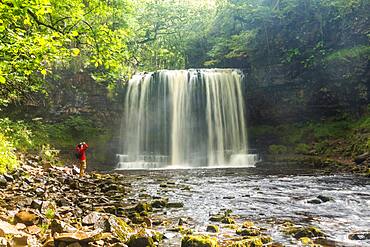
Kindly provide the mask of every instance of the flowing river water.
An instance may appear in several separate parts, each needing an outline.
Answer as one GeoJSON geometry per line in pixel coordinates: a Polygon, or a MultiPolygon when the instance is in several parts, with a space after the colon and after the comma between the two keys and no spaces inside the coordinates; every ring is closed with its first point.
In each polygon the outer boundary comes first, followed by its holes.
{"type": "MultiPolygon", "coordinates": [[[[169,209],[165,212],[165,218],[171,218],[175,223],[182,217],[196,232],[205,232],[207,225],[213,223],[209,221],[210,216],[228,208],[239,223],[248,220],[255,221],[259,227],[267,229],[266,233],[272,236],[274,240],[287,246],[297,246],[297,242],[293,238],[286,235],[281,231],[281,223],[288,220],[300,225],[318,227],[327,235],[324,246],[370,246],[370,240],[355,241],[348,238],[349,234],[357,232],[370,232],[370,179],[349,175],[323,175],[317,171],[292,169],[274,165],[275,167],[255,168],[221,169],[160,170],[142,171],[122,171],[134,188],[134,196],[139,196],[144,193],[154,196],[168,197],[170,201],[181,202],[185,205],[181,208],[169,209]],[[308,202],[320,195],[330,198],[331,200],[318,204],[308,202]],[[165,188],[161,186],[165,182],[173,185],[165,188]]],[[[159,228],[169,238],[164,242],[164,246],[179,246],[180,236],[159,227],[159,228]]],[[[223,229],[219,234],[227,236],[227,230],[223,229]]],[[[158,218],[164,212],[158,212],[158,218]]]]}

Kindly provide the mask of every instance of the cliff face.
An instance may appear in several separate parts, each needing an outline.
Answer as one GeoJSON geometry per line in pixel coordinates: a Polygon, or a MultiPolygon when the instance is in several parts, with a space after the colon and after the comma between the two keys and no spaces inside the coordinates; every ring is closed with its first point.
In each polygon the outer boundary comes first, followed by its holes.
{"type": "Polygon", "coordinates": [[[263,68],[251,69],[246,72],[246,98],[247,104],[249,125],[270,124],[281,124],[285,123],[298,122],[322,120],[334,117],[340,117],[346,114],[357,117],[361,115],[365,112],[370,101],[370,62],[366,59],[359,59],[355,61],[334,61],[319,69],[313,72],[308,71],[294,76],[282,66],[277,65],[263,68]]]}

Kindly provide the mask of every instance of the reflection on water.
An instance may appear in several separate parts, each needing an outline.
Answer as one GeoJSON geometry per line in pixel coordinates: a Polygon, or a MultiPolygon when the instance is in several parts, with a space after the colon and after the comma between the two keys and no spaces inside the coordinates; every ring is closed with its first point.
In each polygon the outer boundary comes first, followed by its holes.
{"type": "MultiPolygon", "coordinates": [[[[241,222],[247,219],[257,221],[259,225],[270,229],[268,233],[272,235],[275,241],[282,242],[289,245],[290,240],[274,227],[275,220],[283,220],[288,219],[300,224],[317,226],[327,234],[329,239],[334,240],[345,246],[370,246],[370,242],[363,241],[359,242],[348,240],[348,234],[358,231],[370,231],[370,183],[368,179],[347,175],[322,175],[318,174],[300,175],[282,174],[278,171],[269,169],[271,175],[262,175],[268,172],[263,169],[254,168],[250,169],[206,169],[155,171],[125,171],[129,179],[135,177],[140,179],[132,179],[133,188],[145,188],[147,193],[153,195],[167,196],[173,201],[180,201],[184,203],[184,208],[169,210],[166,215],[173,218],[188,217],[192,220],[197,231],[204,231],[209,219],[209,215],[217,213],[222,209],[231,209],[233,213],[241,217],[237,220],[241,222]],[[164,181],[173,181],[180,186],[165,189],[158,186],[164,181]],[[320,195],[331,199],[326,202],[318,204],[308,203],[320,195]],[[180,189],[187,185],[190,190],[180,189]]],[[[294,171],[300,173],[303,171],[294,171]]]]}

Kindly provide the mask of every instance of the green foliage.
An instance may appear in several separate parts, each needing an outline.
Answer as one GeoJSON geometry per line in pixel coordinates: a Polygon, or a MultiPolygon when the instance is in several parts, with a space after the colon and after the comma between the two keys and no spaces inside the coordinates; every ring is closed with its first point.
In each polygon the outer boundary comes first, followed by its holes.
{"type": "Polygon", "coordinates": [[[369,60],[370,56],[370,46],[361,45],[350,48],[344,49],[342,49],[331,53],[326,57],[326,61],[328,62],[335,61],[343,61],[347,62],[352,60],[353,59],[358,58],[362,56],[366,56],[369,60]]]}
{"type": "Polygon", "coordinates": [[[281,154],[286,154],[288,150],[288,148],[286,146],[282,145],[277,145],[273,144],[275,145],[270,145],[269,148],[269,153],[272,154],[276,155],[281,154]]]}
{"type": "Polygon", "coordinates": [[[10,170],[10,171],[17,167],[19,163],[17,157],[15,153],[15,149],[10,141],[1,133],[0,134],[0,174],[10,170]]]}
{"type": "Polygon", "coordinates": [[[49,208],[48,208],[45,213],[45,216],[46,218],[51,220],[54,219],[55,215],[55,211],[53,209],[49,208]]]}
{"type": "Polygon", "coordinates": [[[33,144],[32,139],[32,131],[30,130],[28,125],[23,121],[13,121],[8,118],[0,118],[0,130],[3,135],[11,142],[13,146],[19,150],[27,150],[27,149],[32,147],[33,144]]]}
{"type": "Polygon", "coordinates": [[[59,150],[54,150],[56,149],[51,148],[49,144],[45,144],[47,145],[42,145],[42,147],[40,151],[40,156],[45,164],[55,165],[59,165],[59,150]]]}
{"type": "Polygon", "coordinates": [[[309,154],[310,150],[310,146],[304,143],[298,143],[300,144],[296,145],[295,150],[294,149],[295,153],[300,154],[309,154]]]}

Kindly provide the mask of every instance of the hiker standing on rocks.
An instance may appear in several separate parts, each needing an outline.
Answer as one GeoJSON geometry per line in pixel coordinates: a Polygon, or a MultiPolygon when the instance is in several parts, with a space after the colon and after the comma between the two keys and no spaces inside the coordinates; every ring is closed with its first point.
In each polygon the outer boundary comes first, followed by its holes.
{"type": "Polygon", "coordinates": [[[87,168],[86,155],[86,151],[88,147],[88,144],[84,142],[80,142],[76,147],[76,155],[80,162],[80,177],[83,177],[86,169],[87,168]]]}

